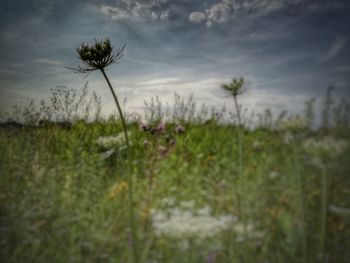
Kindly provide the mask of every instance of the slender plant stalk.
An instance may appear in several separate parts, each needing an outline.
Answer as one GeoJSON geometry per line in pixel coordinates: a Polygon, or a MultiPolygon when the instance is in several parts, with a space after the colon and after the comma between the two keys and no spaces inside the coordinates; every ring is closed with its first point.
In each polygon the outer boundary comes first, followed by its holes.
{"type": "Polygon", "coordinates": [[[304,262],[308,262],[308,249],[306,235],[306,212],[304,200],[304,192],[303,187],[302,178],[300,170],[298,157],[297,152],[296,145],[294,145],[293,150],[294,167],[296,175],[297,186],[299,199],[299,205],[301,221],[302,248],[303,252],[304,262]]]}
{"type": "MultiPolygon", "coordinates": [[[[245,192],[245,183],[246,181],[243,175],[243,147],[243,130],[241,118],[240,111],[237,99],[237,96],[243,92],[244,79],[242,78],[238,79],[234,78],[231,83],[221,85],[222,88],[230,92],[233,97],[237,113],[238,119],[238,176],[240,184],[240,188],[237,192],[238,194],[237,198],[238,204],[238,208],[244,224],[244,230],[246,239],[248,236],[246,225],[246,217],[244,209],[245,206],[242,203],[243,199],[241,197],[242,193],[245,192]]],[[[244,250],[243,255],[246,259],[247,252],[246,254],[244,250]]]]}
{"type": "Polygon", "coordinates": [[[324,168],[323,166],[322,173],[322,201],[321,199],[322,204],[321,225],[320,240],[320,244],[321,262],[325,262],[325,256],[326,240],[327,224],[327,220],[328,200],[328,177],[325,166],[324,168]]]}
{"type": "Polygon", "coordinates": [[[136,230],[136,224],[135,219],[133,206],[134,202],[133,197],[133,186],[132,173],[130,163],[128,163],[128,183],[129,187],[128,188],[129,208],[129,215],[130,221],[131,231],[133,242],[132,246],[133,250],[134,258],[135,263],[139,263],[139,253],[138,238],[136,230]]]}
{"type": "Polygon", "coordinates": [[[122,122],[127,148],[127,169],[129,206],[130,225],[132,237],[132,245],[134,256],[135,263],[139,263],[138,250],[138,240],[136,230],[135,219],[133,205],[134,204],[133,197],[133,186],[132,177],[133,171],[131,171],[131,156],[130,145],[125,121],[120,104],[104,69],[111,64],[118,63],[124,53],[125,45],[120,49],[113,53],[113,48],[108,38],[100,41],[96,40],[94,45],[88,45],[82,42],[76,49],[82,64],[76,68],[67,68],[76,73],[80,73],[85,74],[96,70],[100,70],[106,81],[115,101],[122,122]]]}
{"type": "MultiPolygon", "coordinates": [[[[136,230],[135,218],[134,214],[133,203],[134,203],[133,196],[133,187],[132,172],[130,168],[130,165],[128,163],[128,183],[129,187],[128,187],[129,209],[129,214],[131,229],[132,240],[133,244],[132,244],[134,255],[134,259],[136,263],[138,263],[139,259],[138,252],[138,240],[136,230]]],[[[125,120],[123,115],[122,110],[117,97],[109,80],[103,68],[100,69],[100,70],[104,77],[109,87],[114,99],[117,106],[118,110],[122,123],[125,137],[127,146],[128,157],[130,157],[130,147],[129,140],[127,132],[125,120]]]]}
{"type": "Polygon", "coordinates": [[[237,113],[238,119],[238,123],[240,127],[242,123],[241,120],[240,111],[239,106],[237,101],[237,97],[238,96],[234,95],[234,100],[237,113]]]}
{"type": "MultiPolygon", "coordinates": [[[[244,144],[243,129],[241,119],[239,106],[237,100],[237,95],[233,96],[236,109],[238,118],[238,176],[241,183],[240,186],[240,192],[238,196],[238,201],[239,211],[241,215],[242,221],[244,225],[244,235],[246,239],[248,239],[247,222],[247,218],[245,210],[245,206],[243,203],[242,193],[246,192],[245,191],[246,183],[246,179],[243,175],[244,166],[243,159],[244,161],[243,150],[243,142],[244,144]]],[[[247,259],[247,250],[243,248],[243,252],[242,256],[245,260],[244,261],[248,260],[247,259]]]]}
{"type": "Polygon", "coordinates": [[[238,96],[234,95],[234,101],[237,113],[238,119],[239,128],[238,135],[238,158],[239,164],[238,162],[239,170],[239,174],[241,175],[243,171],[243,129],[241,119],[239,106],[237,101],[237,97],[238,96]]]}
{"type": "Polygon", "coordinates": [[[102,67],[100,70],[104,77],[109,87],[114,99],[117,106],[118,110],[122,123],[125,137],[128,150],[129,150],[130,147],[129,142],[125,120],[123,115],[121,107],[117,97],[109,80],[109,79],[106,74],[104,69],[102,67]]]}

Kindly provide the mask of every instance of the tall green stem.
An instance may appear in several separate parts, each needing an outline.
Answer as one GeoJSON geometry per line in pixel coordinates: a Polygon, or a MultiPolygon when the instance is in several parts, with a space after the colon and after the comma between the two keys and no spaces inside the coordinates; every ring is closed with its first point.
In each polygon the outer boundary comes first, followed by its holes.
{"type": "Polygon", "coordinates": [[[306,209],[304,199],[304,192],[301,173],[299,163],[296,145],[294,145],[293,149],[294,169],[295,167],[296,177],[296,186],[298,190],[300,215],[301,219],[301,230],[302,246],[304,258],[304,262],[308,262],[308,251],[306,233],[306,209]]]}
{"type": "MultiPolygon", "coordinates": [[[[129,161],[128,163],[128,174],[127,179],[128,177],[128,183],[129,187],[128,187],[129,209],[129,214],[131,230],[132,240],[133,244],[132,245],[134,255],[134,259],[136,263],[140,262],[139,261],[138,250],[138,240],[136,230],[135,218],[134,214],[133,203],[133,186],[132,173],[129,161]]],[[[128,151],[128,156],[130,159],[130,149],[129,140],[127,132],[125,120],[123,115],[122,110],[116,95],[110,82],[103,68],[100,68],[101,71],[109,87],[114,99],[118,109],[120,117],[121,118],[128,151]]]]}
{"type": "Polygon", "coordinates": [[[326,237],[327,227],[327,219],[328,199],[328,177],[325,166],[322,169],[322,206],[321,225],[320,244],[321,262],[324,262],[325,260],[326,237]]]}
{"type": "Polygon", "coordinates": [[[242,174],[243,166],[243,133],[242,129],[243,129],[241,120],[240,111],[236,96],[234,96],[234,100],[237,113],[238,119],[239,128],[238,137],[238,157],[239,165],[238,163],[239,168],[239,172],[240,176],[242,174]]]}
{"type": "Polygon", "coordinates": [[[125,120],[123,115],[122,110],[117,97],[109,80],[109,79],[106,74],[103,68],[100,69],[109,87],[114,99],[117,106],[118,110],[122,123],[125,137],[127,146],[129,150],[130,145],[129,144],[129,140],[127,132],[125,120]]]}
{"type": "MultiPolygon", "coordinates": [[[[244,208],[243,200],[242,195],[245,191],[246,185],[246,180],[244,176],[243,175],[243,165],[244,167],[243,160],[244,159],[243,152],[243,145],[244,141],[243,134],[243,129],[241,119],[239,106],[237,100],[237,96],[235,95],[233,96],[236,109],[238,118],[238,176],[240,184],[240,188],[238,196],[238,202],[239,210],[241,217],[241,219],[244,225],[244,234],[246,239],[248,239],[247,225],[247,221],[246,214],[244,208]]],[[[243,252],[243,257],[246,257],[246,251],[243,252]]]]}
{"type": "Polygon", "coordinates": [[[241,119],[239,106],[237,101],[237,97],[238,96],[234,95],[234,100],[237,113],[239,126],[241,126],[242,122],[241,124],[241,119]]]}

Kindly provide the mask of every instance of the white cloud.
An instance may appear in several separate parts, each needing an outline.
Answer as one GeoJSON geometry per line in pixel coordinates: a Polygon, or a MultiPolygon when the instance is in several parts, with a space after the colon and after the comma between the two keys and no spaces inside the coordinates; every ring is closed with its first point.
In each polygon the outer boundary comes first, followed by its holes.
{"type": "Polygon", "coordinates": [[[206,11],[207,13],[208,20],[215,22],[222,22],[226,21],[230,18],[233,13],[233,8],[231,4],[223,3],[219,3],[212,6],[211,7],[211,8],[206,11]]]}
{"type": "Polygon", "coordinates": [[[122,9],[118,7],[112,7],[105,5],[104,4],[101,8],[102,13],[103,13],[109,16],[111,19],[116,20],[123,20],[127,19],[132,15],[126,10],[122,9]]]}
{"type": "Polygon", "coordinates": [[[348,41],[348,37],[346,36],[337,36],[332,43],[329,48],[328,52],[321,58],[321,62],[326,62],[332,59],[337,56],[346,45],[348,41]]]}
{"type": "Polygon", "coordinates": [[[231,19],[236,18],[249,16],[250,17],[257,17],[262,16],[285,9],[292,7],[300,7],[305,10],[314,11],[320,10],[328,8],[338,8],[341,4],[331,4],[326,0],[311,1],[295,0],[222,0],[215,4],[214,4],[204,11],[200,11],[192,12],[189,16],[189,20],[196,23],[203,22],[209,27],[214,24],[217,23],[225,22],[231,19]],[[203,16],[204,12],[206,15],[206,17],[203,16]]]}
{"type": "Polygon", "coordinates": [[[169,10],[167,6],[167,0],[122,0],[113,5],[114,6],[108,5],[103,5],[100,7],[100,11],[114,20],[127,20],[131,19],[148,20],[167,20],[169,16],[169,10]]]}
{"type": "Polygon", "coordinates": [[[202,12],[192,12],[189,16],[189,21],[196,23],[200,23],[204,21],[205,19],[206,21],[206,15],[202,12]]]}
{"type": "Polygon", "coordinates": [[[151,86],[166,85],[178,83],[181,80],[178,78],[158,78],[160,79],[156,79],[148,80],[144,82],[140,83],[143,86],[151,86]]]}
{"type": "Polygon", "coordinates": [[[52,66],[56,66],[61,65],[61,62],[60,61],[44,58],[37,58],[39,59],[34,59],[34,61],[35,63],[44,64],[52,66]]]}

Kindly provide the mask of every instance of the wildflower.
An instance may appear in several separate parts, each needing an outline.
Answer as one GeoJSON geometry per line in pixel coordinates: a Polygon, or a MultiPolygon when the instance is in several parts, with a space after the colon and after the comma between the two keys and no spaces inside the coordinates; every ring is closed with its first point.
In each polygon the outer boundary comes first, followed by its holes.
{"type": "Polygon", "coordinates": [[[273,179],[271,180],[278,178],[280,175],[278,171],[272,170],[274,171],[271,171],[269,175],[270,179],[273,179]]]}
{"type": "Polygon", "coordinates": [[[252,148],[253,146],[253,149],[257,151],[261,149],[261,145],[260,142],[255,140],[253,143],[252,148]]]}
{"type": "Polygon", "coordinates": [[[165,123],[162,122],[157,126],[156,131],[158,133],[163,133],[165,130],[165,123]]]}
{"type": "Polygon", "coordinates": [[[295,139],[295,138],[292,133],[288,132],[284,134],[283,141],[284,144],[288,144],[292,143],[295,139]]]}
{"type": "Polygon", "coordinates": [[[150,142],[146,139],[144,140],[143,141],[143,145],[146,146],[150,144],[150,142]]]}
{"type": "Polygon", "coordinates": [[[96,70],[100,71],[105,79],[114,99],[122,122],[124,133],[125,138],[128,149],[129,147],[129,142],[127,130],[125,121],[123,113],[115,91],[114,91],[110,81],[106,74],[105,69],[110,65],[119,63],[124,54],[125,45],[121,48],[114,52],[110,41],[108,38],[98,41],[97,39],[94,44],[90,45],[82,43],[76,48],[79,60],[83,63],[76,68],[67,68],[76,73],[80,73],[85,74],[96,70]]]}
{"type": "Polygon", "coordinates": [[[243,87],[244,85],[244,79],[242,78],[238,79],[234,78],[231,83],[221,85],[221,87],[231,93],[234,99],[234,101],[237,113],[239,127],[242,123],[241,119],[240,108],[237,101],[237,96],[243,93],[244,91],[243,87]]]}
{"type": "Polygon", "coordinates": [[[150,129],[148,125],[144,123],[140,123],[139,128],[140,130],[145,132],[149,130],[150,129]]]}
{"type": "Polygon", "coordinates": [[[109,197],[110,199],[114,199],[117,195],[117,194],[125,192],[128,190],[128,186],[127,182],[123,181],[122,182],[114,184],[109,190],[109,197]]]}
{"type": "Polygon", "coordinates": [[[239,242],[244,241],[246,235],[248,238],[259,239],[263,238],[263,237],[265,233],[261,231],[257,231],[254,226],[255,225],[251,224],[236,223],[233,227],[233,231],[235,232],[236,236],[236,241],[239,242]]]}
{"type": "Polygon", "coordinates": [[[332,156],[336,156],[342,154],[348,147],[349,146],[348,141],[340,139],[336,139],[332,137],[328,136],[321,139],[317,140],[311,138],[304,141],[303,144],[304,149],[308,152],[312,154],[331,154],[332,156]]]}
{"type": "Polygon", "coordinates": [[[202,208],[197,211],[197,214],[201,216],[207,216],[211,214],[211,212],[212,212],[210,207],[208,206],[206,206],[202,208]]]}
{"type": "Polygon", "coordinates": [[[177,125],[174,130],[175,133],[177,134],[181,134],[185,132],[185,128],[181,125],[177,125]]]}
{"type": "Polygon", "coordinates": [[[165,154],[167,151],[168,150],[167,147],[160,145],[158,148],[158,149],[161,154],[165,154]]]}
{"type": "Polygon", "coordinates": [[[290,118],[286,121],[281,123],[281,127],[279,127],[283,130],[294,132],[302,131],[303,130],[307,128],[307,121],[303,118],[299,116],[295,116],[297,117],[292,117],[290,118]]]}
{"type": "Polygon", "coordinates": [[[100,155],[102,160],[106,160],[107,159],[115,153],[115,149],[110,149],[112,150],[108,150],[106,151],[101,153],[100,155]]]}
{"type": "MultiPolygon", "coordinates": [[[[224,215],[220,217],[215,217],[210,214],[210,208],[205,207],[201,213],[201,208],[197,211],[190,211],[177,206],[164,211],[152,209],[151,213],[153,226],[157,235],[163,235],[176,238],[197,237],[201,239],[214,236],[229,228],[230,224],[235,220],[235,217],[228,215],[224,215]]],[[[189,200],[190,204],[192,204],[189,200]]]]}
{"type": "Polygon", "coordinates": [[[170,145],[168,146],[172,146],[176,144],[176,143],[175,139],[171,139],[168,144],[170,145]]]}
{"type": "Polygon", "coordinates": [[[195,202],[192,200],[188,201],[184,201],[180,202],[180,205],[182,208],[186,208],[191,209],[195,206],[195,202]]]}
{"type": "Polygon", "coordinates": [[[165,197],[162,201],[163,204],[167,206],[173,206],[175,203],[175,199],[170,197],[166,198],[165,197]]]}
{"type": "MultiPolygon", "coordinates": [[[[108,148],[119,145],[124,144],[126,140],[123,133],[121,133],[115,136],[101,136],[97,138],[96,143],[102,147],[107,148],[108,148]]],[[[128,132],[129,137],[130,136],[130,132],[128,132]]]]}

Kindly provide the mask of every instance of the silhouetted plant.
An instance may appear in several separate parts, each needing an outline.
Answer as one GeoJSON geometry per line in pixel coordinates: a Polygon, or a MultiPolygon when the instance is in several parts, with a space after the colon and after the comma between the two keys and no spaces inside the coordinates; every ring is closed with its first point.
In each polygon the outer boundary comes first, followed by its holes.
{"type": "Polygon", "coordinates": [[[51,95],[48,99],[37,101],[33,99],[28,99],[20,104],[14,105],[12,113],[7,114],[9,120],[30,125],[41,125],[53,122],[73,122],[78,120],[91,121],[95,121],[100,118],[102,101],[100,97],[95,92],[89,93],[87,81],[84,86],[80,91],[63,86],[58,86],[55,88],[51,89],[51,95]]]}
{"type": "Polygon", "coordinates": [[[243,78],[239,78],[239,79],[234,78],[231,83],[226,84],[222,84],[221,87],[228,91],[233,95],[238,118],[239,125],[241,126],[242,123],[241,122],[240,109],[237,100],[237,96],[243,93],[244,80],[243,78]]]}
{"type": "MultiPolygon", "coordinates": [[[[234,78],[231,83],[226,84],[222,84],[221,87],[230,92],[234,99],[234,101],[237,113],[239,127],[238,130],[238,175],[241,179],[242,178],[244,166],[243,161],[243,145],[244,137],[242,124],[240,110],[237,100],[237,96],[244,92],[243,91],[244,80],[243,78],[239,78],[239,79],[234,78]]],[[[244,190],[245,185],[243,180],[242,182],[241,189],[241,190],[238,194],[237,199],[238,197],[238,204],[240,212],[242,216],[243,221],[245,221],[245,213],[244,208],[243,201],[241,198],[241,194],[244,190]]],[[[246,235],[247,233],[247,229],[245,227],[244,231],[246,235]]]]}
{"type": "Polygon", "coordinates": [[[305,119],[309,128],[311,129],[314,123],[315,117],[315,112],[314,108],[315,106],[316,98],[311,98],[305,102],[305,109],[304,111],[305,119]]]}
{"type": "Polygon", "coordinates": [[[323,103],[322,122],[322,127],[326,130],[331,127],[331,120],[330,116],[331,112],[331,109],[334,103],[333,96],[334,86],[330,86],[327,90],[326,96],[323,103]]]}
{"type": "MultiPolygon", "coordinates": [[[[80,119],[87,121],[89,120],[98,120],[101,112],[101,99],[94,91],[89,97],[88,85],[87,81],[80,93],[73,89],[69,89],[65,86],[59,86],[54,89],[51,89],[52,96],[50,97],[50,101],[49,105],[54,113],[56,121],[72,121],[80,119]]],[[[41,111],[44,112],[45,108],[43,103],[41,103],[41,111]]]]}
{"type": "MultiPolygon", "coordinates": [[[[95,43],[92,45],[88,45],[82,42],[76,49],[79,58],[83,64],[75,68],[70,68],[73,72],[78,73],[88,73],[92,71],[99,70],[104,77],[109,87],[116,104],[122,123],[128,151],[128,154],[130,147],[127,130],[125,121],[121,107],[117,97],[114,91],[110,81],[105,72],[105,68],[112,64],[117,64],[120,60],[124,54],[125,45],[121,48],[114,52],[109,39],[107,38],[103,40],[95,40],[95,43]]],[[[132,234],[132,238],[134,242],[133,248],[135,260],[135,262],[138,262],[137,240],[133,206],[133,197],[132,176],[129,169],[128,176],[128,181],[129,189],[128,187],[129,199],[129,212],[132,234]]]]}
{"type": "Polygon", "coordinates": [[[73,72],[85,74],[96,70],[100,70],[106,81],[109,87],[116,104],[122,123],[126,140],[127,147],[129,148],[129,142],[126,125],[122,110],[120,104],[109,79],[106,74],[105,68],[112,64],[118,64],[120,60],[124,54],[125,45],[121,48],[114,52],[109,39],[107,38],[103,40],[95,40],[95,43],[92,45],[81,43],[76,49],[79,58],[83,64],[75,68],[70,68],[73,72]]]}

